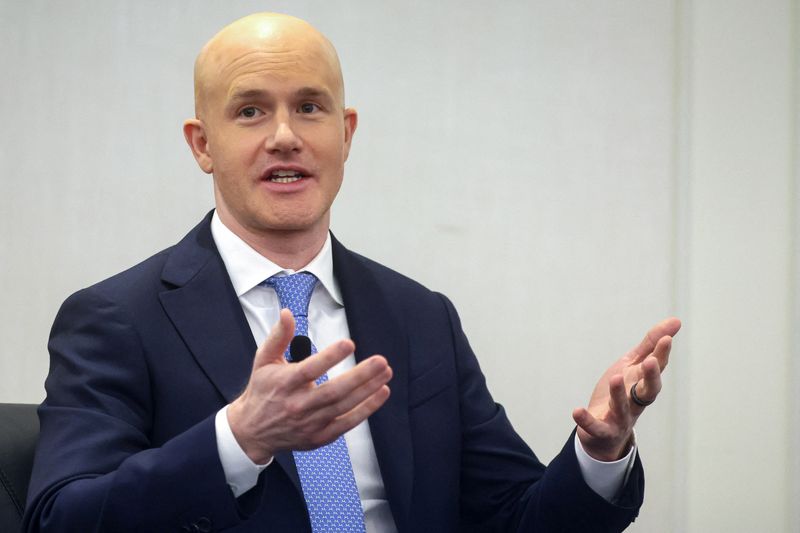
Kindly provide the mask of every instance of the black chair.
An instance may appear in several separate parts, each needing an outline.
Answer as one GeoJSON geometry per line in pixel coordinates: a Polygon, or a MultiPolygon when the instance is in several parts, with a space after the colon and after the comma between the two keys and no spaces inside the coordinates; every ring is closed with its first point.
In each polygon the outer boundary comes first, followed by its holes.
{"type": "Polygon", "coordinates": [[[0,487],[0,532],[13,532],[20,531],[28,486],[32,467],[34,452],[39,430],[39,423],[36,411],[38,406],[33,404],[8,404],[0,403],[0,487]]]}

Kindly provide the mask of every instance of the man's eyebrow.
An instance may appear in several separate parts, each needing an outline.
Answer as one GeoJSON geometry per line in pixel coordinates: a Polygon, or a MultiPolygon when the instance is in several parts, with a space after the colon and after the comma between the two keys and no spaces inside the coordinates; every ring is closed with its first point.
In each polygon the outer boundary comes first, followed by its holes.
{"type": "Polygon", "coordinates": [[[229,99],[231,101],[236,101],[254,99],[262,98],[268,95],[269,93],[261,89],[236,89],[230,94],[229,99]]]}
{"type": "MultiPolygon", "coordinates": [[[[234,89],[229,96],[229,102],[235,103],[244,100],[256,100],[269,97],[271,93],[263,89],[255,88],[247,89],[244,88],[240,89],[234,89]]],[[[295,90],[295,96],[301,98],[312,98],[333,100],[333,97],[329,91],[323,88],[311,86],[305,86],[295,90]]]]}
{"type": "Polygon", "coordinates": [[[297,96],[304,97],[328,98],[332,98],[330,92],[324,89],[316,87],[307,86],[301,88],[296,91],[297,96]]]}

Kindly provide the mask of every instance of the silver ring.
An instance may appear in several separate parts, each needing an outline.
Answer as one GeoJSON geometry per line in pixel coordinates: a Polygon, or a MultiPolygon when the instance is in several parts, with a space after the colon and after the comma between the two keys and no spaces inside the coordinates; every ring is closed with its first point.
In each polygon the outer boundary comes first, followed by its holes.
{"type": "Polygon", "coordinates": [[[639,398],[636,392],[636,388],[638,381],[632,385],[630,391],[630,395],[633,402],[637,405],[641,407],[646,407],[650,405],[654,402],[654,398],[653,400],[646,401],[639,398]]]}

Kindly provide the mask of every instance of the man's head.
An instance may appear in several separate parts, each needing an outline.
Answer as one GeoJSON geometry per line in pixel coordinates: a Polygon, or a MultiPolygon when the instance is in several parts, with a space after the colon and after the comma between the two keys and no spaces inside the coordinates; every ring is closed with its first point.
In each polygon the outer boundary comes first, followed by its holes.
{"type": "Polygon", "coordinates": [[[200,167],[207,173],[213,173],[217,210],[224,223],[249,243],[274,235],[301,234],[323,238],[328,227],[330,207],[341,185],[344,165],[357,123],[356,111],[344,107],[344,91],[340,66],[335,50],[325,37],[305,21],[285,15],[264,13],[245,17],[225,27],[204,46],[195,63],[195,100],[196,118],[185,122],[184,134],[200,167]]]}

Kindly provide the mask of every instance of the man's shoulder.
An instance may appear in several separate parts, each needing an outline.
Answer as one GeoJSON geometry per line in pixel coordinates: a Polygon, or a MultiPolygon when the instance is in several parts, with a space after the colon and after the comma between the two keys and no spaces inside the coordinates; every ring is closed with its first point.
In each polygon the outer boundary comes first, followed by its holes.
{"type": "Polygon", "coordinates": [[[133,265],[107,278],[97,282],[87,288],[103,288],[107,290],[122,291],[135,288],[141,289],[153,283],[159,283],[164,267],[176,245],[172,245],[133,265]]]}
{"type": "Polygon", "coordinates": [[[334,270],[340,283],[351,284],[364,284],[377,290],[377,288],[396,304],[406,302],[411,306],[418,308],[425,304],[431,304],[441,308],[443,296],[439,293],[430,289],[418,281],[387,266],[363,255],[350,250],[334,239],[334,270]]]}
{"type": "Polygon", "coordinates": [[[194,275],[213,254],[213,244],[208,227],[208,216],[177,243],[162,250],[126,269],[80,290],[73,294],[69,299],[80,298],[89,295],[114,301],[137,300],[156,297],[159,292],[183,284],[194,275]]]}
{"type": "Polygon", "coordinates": [[[404,274],[397,271],[390,267],[378,262],[359,253],[347,250],[352,255],[352,259],[372,275],[380,282],[385,282],[386,286],[392,287],[396,286],[401,290],[417,292],[431,293],[431,290],[421,283],[404,274]]]}
{"type": "Polygon", "coordinates": [[[135,310],[149,307],[146,302],[154,303],[157,299],[159,294],[165,287],[161,279],[161,274],[164,265],[175,246],[161,251],[133,266],[123,271],[90,285],[75,292],[68,297],[62,306],[62,312],[67,312],[72,309],[98,309],[105,308],[109,305],[135,310]]]}

